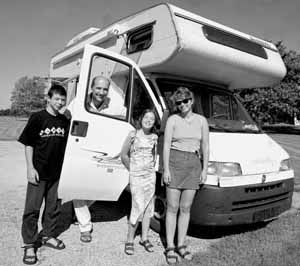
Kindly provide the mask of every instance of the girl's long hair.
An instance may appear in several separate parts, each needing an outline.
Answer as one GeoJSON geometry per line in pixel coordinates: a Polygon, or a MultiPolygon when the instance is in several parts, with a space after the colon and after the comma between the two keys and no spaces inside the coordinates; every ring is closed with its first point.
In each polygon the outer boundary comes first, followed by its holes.
{"type": "Polygon", "coordinates": [[[153,126],[150,130],[151,133],[158,134],[158,121],[155,111],[152,109],[145,109],[139,117],[136,129],[141,129],[142,127],[142,120],[146,114],[151,112],[152,113],[154,114],[155,121],[153,126]]]}

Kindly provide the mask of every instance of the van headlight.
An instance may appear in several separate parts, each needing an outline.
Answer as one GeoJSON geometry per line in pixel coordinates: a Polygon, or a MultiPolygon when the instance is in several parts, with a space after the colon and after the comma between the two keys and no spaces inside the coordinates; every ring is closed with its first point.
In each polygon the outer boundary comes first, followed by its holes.
{"type": "Polygon", "coordinates": [[[207,174],[212,175],[222,176],[226,177],[231,176],[238,176],[242,175],[242,173],[241,168],[239,163],[223,162],[209,162],[208,165],[208,169],[207,174]]]}
{"type": "Polygon", "coordinates": [[[284,160],[283,159],[280,163],[280,166],[279,171],[284,171],[291,170],[292,168],[291,160],[289,158],[284,160]]]}

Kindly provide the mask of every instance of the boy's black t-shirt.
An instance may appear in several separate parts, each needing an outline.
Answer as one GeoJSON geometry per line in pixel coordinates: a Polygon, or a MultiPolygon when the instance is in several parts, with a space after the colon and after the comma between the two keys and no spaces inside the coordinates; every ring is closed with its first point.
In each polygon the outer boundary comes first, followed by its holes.
{"type": "Polygon", "coordinates": [[[53,116],[45,110],[43,110],[36,113],[32,114],[20,137],[19,137],[18,141],[27,146],[33,147],[33,164],[36,170],[38,171],[40,180],[57,180],[60,176],[64,155],[68,133],[69,127],[69,120],[64,115],[60,114],[53,116]]]}

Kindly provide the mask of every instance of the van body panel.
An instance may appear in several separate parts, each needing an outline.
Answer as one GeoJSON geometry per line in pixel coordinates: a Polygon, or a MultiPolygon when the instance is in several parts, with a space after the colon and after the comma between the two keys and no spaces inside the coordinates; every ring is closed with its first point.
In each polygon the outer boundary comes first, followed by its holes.
{"type": "Polygon", "coordinates": [[[210,161],[225,162],[240,162],[242,173],[244,175],[252,175],[254,174],[275,172],[279,171],[281,161],[289,157],[287,153],[275,142],[271,138],[264,134],[236,133],[228,133],[210,132],[210,161]]]}
{"type": "Polygon", "coordinates": [[[123,143],[130,131],[135,130],[132,126],[125,122],[101,116],[93,116],[82,114],[77,114],[72,121],[88,121],[89,125],[86,137],[80,137],[69,135],[63,167],[58,191],[59,197],[65,201],[73,199],[108,200],[112,201],[117,200],[129,181],[128,171],[123,165],[120,159],[119,154],[123,143]]]}

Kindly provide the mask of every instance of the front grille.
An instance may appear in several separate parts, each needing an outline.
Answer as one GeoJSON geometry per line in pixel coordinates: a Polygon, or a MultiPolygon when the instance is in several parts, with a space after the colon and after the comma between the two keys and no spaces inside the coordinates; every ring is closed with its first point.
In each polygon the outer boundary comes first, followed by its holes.
{"type": "Polygon", "coordinates": [[[283,193],[270,196],[263,197],[252,199],[240,201],[236,201],[232,203],[233,206],[232,211],[236,211],[254,208],[263,206],[271,204],[289,199],[289,192],[285,192],[283,193]]]}
{"type": "Polygon", "coordinates": [[[275,189],[282,188],[283,184],[282,182],[274,184],[259,186],[249,187],[245,188],[245,192],[247,193],[251,193],[255,192],[253,193],[264,191],[270,191],[275,189]]]}

